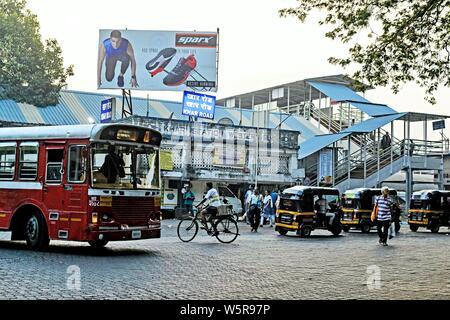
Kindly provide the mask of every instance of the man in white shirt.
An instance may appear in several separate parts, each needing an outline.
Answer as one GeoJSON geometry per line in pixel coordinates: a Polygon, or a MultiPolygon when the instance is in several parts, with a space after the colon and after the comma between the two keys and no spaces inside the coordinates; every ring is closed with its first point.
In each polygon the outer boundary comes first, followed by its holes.
{"type": "Polygon", "coordinates": [[[202,205],[203,203],[208,202],[206,208],[203,209],[200,213],[201,218],[204,223],[206,223],[205,215],[208,214],[209,216],[212,215],[216,215],[218,211],[218,207],[221,205],[220,198],[218,191],[214,188],[213,187],[213,183],[209,182],[206,184],[207,188],[207,192],[203,199],[199,204],[198,206],[202,205]]]}

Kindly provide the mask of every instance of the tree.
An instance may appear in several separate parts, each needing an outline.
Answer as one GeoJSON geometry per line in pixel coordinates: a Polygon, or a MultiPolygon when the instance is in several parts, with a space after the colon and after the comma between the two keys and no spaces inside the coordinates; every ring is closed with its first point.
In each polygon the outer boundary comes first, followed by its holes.
{"type": "Polygon", "coordinates": [[[0,97],[4,99],[12,99],[18,102],[23,102],[38,106],[57,105],[61,88],[65,86],[67,77],[73,75],[73,65],[65,69],[63,65],[62,51],[55,39],[46,40],[44,44],[41,40],[39,23],[36,15],[26,8],[26,0],[0,0],[0,97]]]}
{"type": "Polygon", "coordinates": [[[282,17],[295,16],[303,23],[312,10],[321,10],[327,13],[320,21],[319,25],[332,25],[332,30],[326,33],[326,37],[333,39],[338,39],[343,43],[356,42],[351,44],[349,51],[349,56],[343,58],[329,57],[328,62],[346,67],[352,64],[357,64],[357,70],[352,76],[357,80],[366,82],[372,86],[385,86],[389,84],[394,93],[398,93],[400,84],[410,81],[414,81],[426,90],[426,100],[433,104],[437,103],[432,95],[439,85],[450,86],[450,0],[411,0],[407,1],[395,0],[297,0],[298,6],[294,8],[288,8],[278,11],[282,17]],[[361,41],[361,36],[368,36],[361,41]],[[368,42],[363,44],[357,42],[368,42]]]}

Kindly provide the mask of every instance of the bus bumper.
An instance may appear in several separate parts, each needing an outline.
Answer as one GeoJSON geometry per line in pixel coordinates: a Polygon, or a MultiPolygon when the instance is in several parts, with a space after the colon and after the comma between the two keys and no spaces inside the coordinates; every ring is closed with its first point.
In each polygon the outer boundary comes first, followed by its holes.
{"type": "Polygon", "coordinates": [[[161,228],[160,227],[156,228],[132,228],[124,230],[88,230],[87,241],[99,240],[110,241],[120,241],[135,240],[155,238],[160,238],[161,234],[161,228]]]}

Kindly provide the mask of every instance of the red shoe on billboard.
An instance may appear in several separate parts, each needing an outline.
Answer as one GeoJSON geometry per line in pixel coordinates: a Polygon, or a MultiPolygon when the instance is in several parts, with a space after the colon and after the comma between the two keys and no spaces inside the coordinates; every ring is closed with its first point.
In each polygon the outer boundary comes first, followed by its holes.
{"type": "Polygon", "coordinates": [[[189,76],[191,72],[195,69],[197,65],[197,61],[193,54],[185,58],[180,58],[176,66],[168,74],[163,80],[163,83],[168,86],[175,86],[183,84],[189,76]]]}

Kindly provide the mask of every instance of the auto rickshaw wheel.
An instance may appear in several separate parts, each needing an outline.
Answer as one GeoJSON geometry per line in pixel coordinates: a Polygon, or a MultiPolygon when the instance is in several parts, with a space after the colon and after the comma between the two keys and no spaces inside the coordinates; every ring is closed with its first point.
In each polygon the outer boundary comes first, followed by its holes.
{"type": "Polygon", "coordinates": [[[311,235],[312,228],[309,226],[304,226],[301,228],[300,235],[302,237],[310,237],[311,235]]]}
{"type": "Polygon", "coordinates": [[[419,227],[415,225],[410,225],[410,230],[413,232],[417,232],[419,227]]]}
{"type": "Polygon", "coordinates": [[[342,230],[345,232],[349,232],[350,228],[349,226],[342,226],[342,230]]]}
{"type": "Polygon", "coordinates": [[[285,236],[286,235],[288,231],[285,229],[278,229],[278,233],[281,235],[285,236]]]}
{"type": "Polygon", "coordinates": [[[338,236],[341,232],[342,230],[342,226],[339,224],[335,224],[337,225],[334,225],[330,231],[331,231],[334,236],[338,236]]]}
{"type": "Polygon", "coordinates": [[[432,223],[430,226],[430,231],[433,233],[438,233],[440,228],[440,227],[439,223],[432,223]]]}
{"type": "Polygon", "coordinates": [[[366,223],[362,223],[361,226],[361,232],[364,233],[370,233],[371,227],[371,225],[369,223],[365,222],[366,223]]]}

